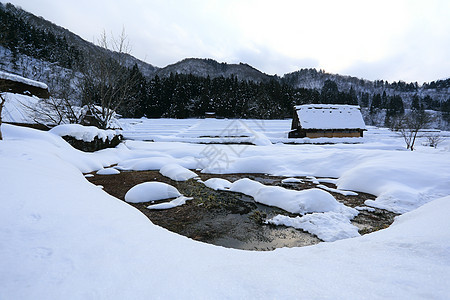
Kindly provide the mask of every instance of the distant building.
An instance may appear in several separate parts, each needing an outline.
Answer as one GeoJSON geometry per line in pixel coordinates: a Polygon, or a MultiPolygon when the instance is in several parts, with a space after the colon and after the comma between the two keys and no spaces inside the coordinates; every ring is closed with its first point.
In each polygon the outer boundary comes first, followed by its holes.
{"type": "Polygon", "coordinates": [[[362,137],[365,130],[365,124],[363,120],[359,106],[347,105],[319,104],[311,104],[307,105],[294,106],[294,114],[291,129],[289,133],[289,138],[299,138],[340,137],[362,137]]]}
{"type": "Polygon", "coordinates": [[[214,112],[205,112],[205,118],[216,118],[216,113],[214,112]]]}
{"type": "Polygon", "coordinates": [[[47,85],[41,82],[36,81],[20,76],[6,72],[0,71],[0,92],[8,92],[17,94],[21,94],[31,96],[35,96],[41,98],[49,98],[50,96],[47,85]]]}

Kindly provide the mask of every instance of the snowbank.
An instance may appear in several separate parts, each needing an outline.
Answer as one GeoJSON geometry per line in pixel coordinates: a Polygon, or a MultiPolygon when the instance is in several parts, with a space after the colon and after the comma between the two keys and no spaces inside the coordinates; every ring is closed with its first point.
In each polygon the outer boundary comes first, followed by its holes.
{"type": "MultiPolygon", "coordinates": [[[[137,171],[152,170],[159,170],[166,165],[173,164],[177,164],[181,166],[186,168],[193,169],[197,168],[198,161],[192,156],[179,158],[175,158],[168,154],[161,152],[154,151],[150,151],[143,154],[147,157],[139,158],[134,158],[122,161],[118,164],[118,168],[125,170],[133,170],[137,171]]],[[[135,155],[138,154],[137,150],[135,155]]]]}
{"type": "MultiPolygon", "coordinates": [[[[437,198],[431,189],[441,186],[441,193],[446,191],[444,184],[448,182],[448,153],[433,151],[427,154],[400,152],[398,157],[407,154],[403,160],[394,160],[396,166],[419,167],[418,180],[427,179],[431,171],[436,174],[409,192],[418,191],[429,197],[430,202],[397,218],[391,227],[365,236],[302,248],[280,249],[269,252],[238,251],[197,242],[172,233],[153,224],[140,212],[89,183],[80,171],[93,170],[135,157],[136,153],[124,146],[93,153],[83,153],[72,148],[60,138],[49,133],[2,124],[5,140],[0,141],[0,262],[0,299],[145,299],[149,297],[169,299],[242,298],[308,298],[357,299],[365,298],[378,299],[419,298],[446,299],[450,293],[448,282],[450,275],[450,221],[450,196],[437,198]]],[[[350,185],[355,179],[348,177],[352,173],[376,170],[392,163],[388,158],[397,156],[388,150],[370,152],[358,151],[338,171],[350,171],[344,183],[350,185]],[[382,163],[380,167],[374,165],[358,169],[356,165],[370,161],[382,163]]],[[[179,150],[162,143],[144,147],[170,154],[176,158],[200,152],[197,145],[179,150]]],[[[320,147],[310,152],[295,148],[295,155],[300,163],[326,157],[325,153],[339,154],[337,150],[328,150],[320,147]]],[[[287,161],[286,149],[273,145],[278,155],[287,161]]],[[[315,176],[335,176],[318,174],[321,169],[307,169],[315,176]]],[[[402,175],[394,183],[409,184],[402,175]]],[[[291,169],[283,169],[287,173],[299,166],[292,161],[291,169]]],[[[248,148],[254,154],[256,150],[248,148]]]]}
{"type": "Polygon", "coordinates": [[[345,215],[348,218],[352,218],[358,214],[357,210],[346,206],[340,203],[329,193],[320,189],[315,188],[301,191],[292,190],[277,186],[267,186],[256,181],[246,178],[235,181],[230,187],[229,190],[235,192],[239,192],[253,197],[255,201],[266,205],[279,207],[291,213],[304,214],[314,212],[327,212],[331,211],[338,212],[345,215]]]}
{"type": "Polygon", "coordinates": [[[165,183],[157,182],[147,182],[136,185],[132,188],[126,193],[125,197],[125,201],[132,203],[136,203],[147,202],[166,199],[181,196],[178,190],[174,187],[165,183]]]}

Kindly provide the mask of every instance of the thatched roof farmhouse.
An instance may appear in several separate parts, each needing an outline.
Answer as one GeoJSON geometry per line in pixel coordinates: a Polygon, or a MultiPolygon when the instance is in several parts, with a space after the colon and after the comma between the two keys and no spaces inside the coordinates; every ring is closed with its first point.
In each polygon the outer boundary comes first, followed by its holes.
{"type": "Polygon", "coordinates": [[[319,104],[310,104],[306,105],[294,106],[294,114],[291,128],[292,132],[289,132],[289,138],[297,138],[340,137],[362,137],[365,129],[365,124],[363,120],[359,106],[349,105],[319,104]]]}

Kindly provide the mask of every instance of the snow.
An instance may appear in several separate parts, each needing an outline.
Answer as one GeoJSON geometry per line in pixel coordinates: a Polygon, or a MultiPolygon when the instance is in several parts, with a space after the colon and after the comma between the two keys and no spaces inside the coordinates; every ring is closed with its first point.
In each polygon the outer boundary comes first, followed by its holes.
{"type": "Polygon", "coordinates": [[[315,179],[320,183],[328,183],[335,184],[337,183],[337,179],[331,178],[318,178],[320,179],[315,179]]]}
{"type": "Polygon", "coordinates": [[[48,89],[48,86],[45,84],[44,83],[33,80],[17,75],[9,73],[2,71],[0,71],[0,79],[5,79],[9,80],[26,84],[31,86],[38,87],[44,89],[48,89]]]}
{"type": "Polygon", "coordinates": [[[366,211],[373,212],[377,210],[375,209],[370,207],[362,206],[358,206],[354,208],[360,211],[366,211]]]}
{"type": "Polygon", "coordinates": [[[302,179],[290,177],[285,179],[284,179],[280,182],[285,183],[303,183],[304,181],[302,179]]]}
{"type": "Polygon", "coordinates": [[[316,104],[309,104],[307,105],[303,105],[295,106],[296,111],[300,124],[303,129],[365,129],[365,125],[359,106],[347,105],[316,104]]]}
{"type": "Polygon", "coordinates": [[[357,211],[340,203],[329,193],[320,189],[315,188],[301,191],[292,190],[277,186],[267,186],[256,181],[247,178],[243,178],[232,183],[229,190],[235,192],[239,192],[253,197],[255,201],[266,205],[278,207],[292,213],[303,214],[313,212],[326,212],[333,211],[341,213],[351,218],[357,215],[357,211]]]}
{"type": "Polygon", "coordinates": [[[232,183],[229,181],[225,179],[219,178],[211,178],[207,180],[202,183],[206,184],[204,185],[212,189],[217,190],[223,190],[228,189],[231,187],[232,183]]]}
{"type": "Polygon", "coordinates": [[[354,192],[350,191],[347,191],[331,188],[330,187],[320,184],[316,186],[318,187],[316,188],[320,188],[325,190],[329,192],[332,192],[341,194],[345,196],[357,196],[358,194],[354,192]]]}
{"type": "Polygon", "coordinates": [[[266,223],[276,225],[282,225],[299,229],[301,229],[315,235],[322,240],[328,242],[332,242],[338,240],[360,236],[357,227],[351,224],[349,218],[337,212],[328,212],[324,213],[315,213],[309,214],[299,217],[300,216],[294,218],[282,215],[278,215],[266,222],[266,223]]]}
{"type": "Polygon", "coordinates": [[[186,197],[181,195],[175,199],[169,202],[156,204],[150,205],[147,207],[148,209],[159,210],[168,209],[183,205],[187,202],[186,201],[194,199],[191,197],[186,197]]]}
{"type": "MultiPolygon", "coordinates": [[[[266,124],[265,134],[273,144],[265,146],[214,144],[214,149],[227,156],[228,160],[211,159],[211,145],[198,144],[175,141],[184,129],[193,126],[193,120],[182,120],[187,127],[173,127],[166,141],[153,142],[129,141],[114,148],[91,153],[84,153],[73,148],[57,135],[6,124],[1,125],[4,140],[0,142],[0,293],[0,299],[148,299],[209,298],[290,298],[377,299],[419,298],[446,299],[450,293],[448,282],[450,275],[450,186],[450,143],[447,139],[436,149],[419,145],[414,152],[404,150],[403,140],[385,129],[369,128],[362,144],[310,145],[286,145],[273,142],[283,125],[290,124],[289,119],[266,124]],[[240,251],[201,243],[173,233],[155,225],[139,211],[89,183],[83,175],[116,164],[153,158],[189,168],[204,165],[201,171],[216,170],[222,174],[243,171],[291,177],[307,176],[337,178],[337,189],[373,193],[377,199],[367,202],[374,207],[383,207],[404,213],[389,228],[362,236],[300,248],[284,248],[269,252],[240,251]],[[186,165],[182,164],[183,158],[188,158],[186,165]]],[[[304,224],[323,223],[316,234],[325,234],[327,230],[344,228],[334,221],[331,212],[305,214],[304,224]]],[[[251,193],[261,185],[249,183],[242,185],[251,193]]],[[[169,121],[153,120],[162,127],[169,121]]],[[[212,134],[206,126],[202,135],[212,134]]],[[[141,132],[141,137],[151,137],[141,132]]]]}
{"type": "Polygon", "coordinates": [[[164,176],[176,181],[184,181],[188,180],[192,178],[198,177],[198,175],[192,171],[177,164],[168,164],[166,165],[160,169],[160,173],[164,176]]]}
{"type": "Polygon", "coordinates": [[[92,142],[95,137],[104,141],[108,140],[112,140],[116,135],[120,134],[120,130],[115,130],[109,129],[107,130],[99,129],[93,126],[85,126],[78,124],[64,124],[53,127],[50,132],[61,137],[65,136],[69,136],[73,137],[78,140],[81,140],[85,142],[92,142]]]}
{"type": "Polygon", "coordinates": [[[27,124],[34,123],[34,112],[30,108],[35,106],[39,102],[39,98],[18,94],[8,93],[4,93],[5,103],[3,107],[2,114],[3,122],[16,123],[22,123],[27,124]]]}
{"type": "Polygon", "coordinates": [[[181,196],[180,192],[174,187],[165,183],[159,182],[145,182],[135,186],[128,191],[125,196],[125,201],[132,203],[136,203],[147,202],[166,199],[181,196]]]}
{"type": "Polygon", "coordinates": [[[96,172],[96,174],[101,175],[111,175],[120,174],[120,171],[114,168],[104,168],[106,169],[101,169],[96,172]]]}

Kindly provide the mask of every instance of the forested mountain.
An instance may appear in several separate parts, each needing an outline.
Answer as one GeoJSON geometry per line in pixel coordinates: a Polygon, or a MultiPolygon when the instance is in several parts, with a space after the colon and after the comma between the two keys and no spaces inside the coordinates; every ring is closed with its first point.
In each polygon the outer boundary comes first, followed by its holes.
{"type": "Polygon", "coordinates": [[[314,103],[360,104],[368,124],[387,125],[386,120],[411,108],[438,111],[442,119],[437,126],[448,126],[450,107],[450,79],[433,81],[422,85],[400,81],[390,83],[383,80],[371,81],[354,77],[327,73],[323,70],[303,69],[280,77],[268,75],[244,63],[236,64],[220,63],[211,59],[189,58],[162,68],[155,67],[128,54],[111,51],[84,40],[70,31],[12,5],[0,3],[0,69],[33,79],[45,82],[55,97],[67,97],[79,105],[91,101],[99,104],[103,96],[99,92],[101,88],[110,88],[128,81],[127,94],[115,109],[125,117],[175,117],[179,118],[203,116],[205,111],[214,111],[221,117],[256,118],[283,118],[292,116],[292,105],[314,103]],[[93,79],[92,71],[101,66],[90,66],[97,61],[107,61],[117,74],[105,80],[93,79]]]}
{"type": "MultiPolygon", "coordinates": [[[[82,63],[85,56],[97,56],[100,54],[108,55],[114,58],[117,53],[105,50],[91,42],[86,41],[77,35],[64,28],[13,5],[9,3],[5,4],[0,3],[0,39],[2,46],[10,50],[17,60],[20,53],[44,61],[55,63],[62,67],[70,69],[75,68],[77,64],[82,63]]],[[[142,73],[148,76],[152,76],[156,72],[157,68],[130,55],[124,54],[127,66],[131,68],[135,64],[137,64],[142,73]]]]}
{"type": "Polygon", "coordinates": [[[245,63],[235,64],[220,63],[211,59],[188,58],[181,61],[158,70],[156,74],[161,77],[166,77],[170,75],[170,73],[187,74],[191,74],[196,76],[216,78],[221,76],[226,78],[234,76],[239,80],[259,82],[267,82],[274,77],[270,76],[256,69],[245,63]]]}

